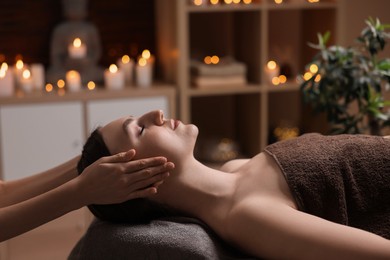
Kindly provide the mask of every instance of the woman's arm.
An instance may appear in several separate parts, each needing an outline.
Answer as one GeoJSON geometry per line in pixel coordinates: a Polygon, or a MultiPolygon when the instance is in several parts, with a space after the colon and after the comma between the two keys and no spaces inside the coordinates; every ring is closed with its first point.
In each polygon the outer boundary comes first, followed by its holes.
{"type": "Polygon", "coordinates": [[[45,181],[36,180],[32,178],[34,184],[27,188],[30,194],[40,194],[29,198],[23,194],[24,189],[16,184],[30,185],[28,181],[15,182],[12,186],[7,186],[7,183],[2,182],[2,195],[10,195],[14,201],[21,201],[18,203],[10,205],[8,199],[0,196],[0,200],[7,201],[7,206],[0,208],[0,242],[30,230],[71,211],[90,204],[105,204],[122,202],[130,199],[149,196],[157,192],[157,188],[168,175],[168,171],[173,169],[174,165],[162,157],[151,158],[134,161],[130,161],[136,153],[132,150],[128,152],[108,157],[103,157],[85,169],[83,174],[75,178],[71,177],[75,174],[75,166],[69,161],[64,167],[57,168],[61,173],[54,173],[59,179],[47,177],[52,170],[43,174],[45,181]],[[18,192],[13,192],[9,188],[16,188],[18,192]],[[67,181],[68,177],[72,180],[67,181]]]}
{"type": "Polygon", "coordinates": [[[76,166],[80,156],[77,156],[60,165],[38,174],[33,175],[28,177],[17,180],[5,182],[1,182],[0,187],[0,208],[3,207],[15,204],[43,193],[61,185],[77,176],[76,166]]]}
{"type": "Polygon", "coordinates": [[[229,236],[233,242],[244,250],[253,254],[267,258],[276,259],[355,259],[390,259],[390,241],[371,233],[358,229],[334,223],[312,215],[301,212],[281,204],[276,201],[268,200],[259,203],[257,198],[242,203],[233,213],[230,222],[229,236]]]}

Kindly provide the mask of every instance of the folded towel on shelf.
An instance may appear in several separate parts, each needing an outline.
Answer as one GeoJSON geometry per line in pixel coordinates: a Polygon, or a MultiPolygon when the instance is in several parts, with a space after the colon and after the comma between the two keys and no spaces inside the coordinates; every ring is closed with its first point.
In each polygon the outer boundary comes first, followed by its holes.
{"type": "Polygon", "coordinates": [[[190,71],[192,76],[214,76],[212,77],[221,76],[219,77],[228,76],[241,75],[245,76],[247,72],[247,68],[245,63],[239,62],[232,59],[223,59],[217,64],[206,64],[196,60],[192,60],[190,64],[190,71]]]}
{"type": "Polygon", "coordinates": [[[206,88],[211,87],[220,88],[224,88],[228,86],[245,86],[247,83],[245,76],[239,75],[235,75],[231,76],[199,76],[193,77],[191,81],[192,85],[193,85],[198,88],[206,88]]]}
{"type": "Polygon", "coordinates": [[[116,224],[95,219],[90,226],[85,234],[78,242],[71,252],[68,258],[69,260],[86,259],[131,259],[135,260],[140,259],[168,259],[173,260],[190,259],[224,259],[228,260],[239,259],[256,259],[243,254],[228,245],[220,239],[204,224],[196,219],[181,217],[154,220],[146,224],[116,224]]]}
{"type": "Polygon", "coordinates": [[[297,202],[300,210],[334,222],[362,229],[390,239],[390,140],[377,136],[355,135],[347,135],[325,136],[317,134],[307,134],[300,137],[272,144],[264,149],[276,160],[284,174],[291,191],[297,202]]]}

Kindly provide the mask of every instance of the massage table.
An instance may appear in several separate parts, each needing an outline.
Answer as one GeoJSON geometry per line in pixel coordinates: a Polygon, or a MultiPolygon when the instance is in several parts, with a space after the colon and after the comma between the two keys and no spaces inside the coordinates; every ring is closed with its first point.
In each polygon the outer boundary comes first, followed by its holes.
{"type": "Polygon", "coordinates": [[[172,260],[181,259],[196,260],[205,259],[248,260],[257,259],[242,253],[233,247],[228,245],[223,241],[209,228],[203,223],[193,218],[179,217],[174,217],[162,219],[154,220],[149,223],[143,224],[125,224],[111,223],[96,219],[92,222],[88,229],[72,250],[68,258],[69,260],[90,259],[103,259],[107,260],[124,259],[130,259],[134,260],[143,259],[163,259],[172,260]]]}

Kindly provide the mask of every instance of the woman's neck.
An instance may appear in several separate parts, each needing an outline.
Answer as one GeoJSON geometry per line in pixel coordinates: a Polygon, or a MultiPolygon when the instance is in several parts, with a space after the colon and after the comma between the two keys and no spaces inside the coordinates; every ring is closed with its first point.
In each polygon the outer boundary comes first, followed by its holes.
{"type": "Polygon", "coordinates": [[[206,222],[212,219],[219,219],[224,216],[229,209],[231,199],[235,190],[237,177],[235,174],[227,173],[210,168],[204,165],[195,159],[191,157],[187,162],[183,164],[186,167],[177,166],[165,183],[159,187],[159,192],[155,198],[158,202],[166,204],[173,208],[191,216],[201,219],[206,222]]]}

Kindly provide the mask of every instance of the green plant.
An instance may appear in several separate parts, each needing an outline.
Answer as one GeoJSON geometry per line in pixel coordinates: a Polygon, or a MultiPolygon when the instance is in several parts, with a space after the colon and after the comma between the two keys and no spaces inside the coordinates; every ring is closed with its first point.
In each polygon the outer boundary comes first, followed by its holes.
{"type": "Polygon", "coordinates": [[[390,101],[384,101],[383,92],[390,89],[390,59],[379,59],[378,54],[383,50],[390,35],[386,30],[390,25],[381,24],[378,19],[369,18],[366,22],[367,26],[362,30],[361,35],[357,39],[358,45],[353,47],[332,46],[328,47],[326,45],[330,37],[330,33],[318,34],[319,44],[308,44],[319,51],[307,67],[315,64],[318,69],[314,69],[312,77],[303,81],[301,87],[304,101],[308,103],[313,107],[314,111],[326,113],[328,122],[332,125],[332,134],[349,133],[355,134],[370,130],[372,134],[378,134],[381,128],[390,124],[390,114],[386,112],[384,108],[390,105],[390,101]]]}

